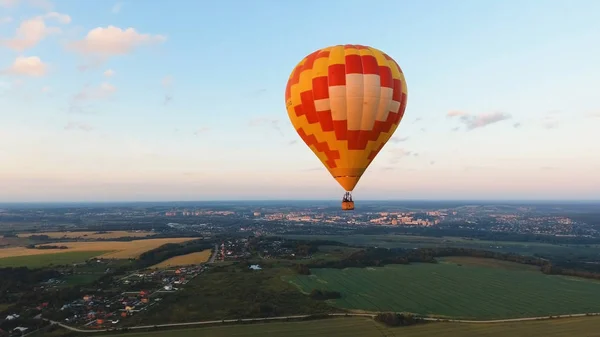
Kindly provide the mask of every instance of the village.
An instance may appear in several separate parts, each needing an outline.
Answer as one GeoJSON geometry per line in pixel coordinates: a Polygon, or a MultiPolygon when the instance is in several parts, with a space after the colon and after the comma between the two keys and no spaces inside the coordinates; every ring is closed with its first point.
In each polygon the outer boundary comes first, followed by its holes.
{"type": "MultiPolygon", "coordinates": [[[[233,262],[251,258],[255,253],[261,260],[310,258],[308,247],[299,250],[295,244],[290,244],[285,240],[257,237],[253,239],[243,238],[230,238],[215,244],[209,260],[203,263],[184,266],[160,268],[148,268],[131,271],[118,277],[108,276],[126,262],[115,260],[96,258],[84,262],[58,268],[62,276],[48,279],[35,287],[35,292],[48,293],[56,293],[71,286],[67,277],[77,277],[98,273],[107,277],[103,284],[94,286],[88,285],[82,289],[88,289],[75,299],[71,296],[68,301],[33,302],[31,306],[12,312],[5,317],[1,317],[0,321],[21,321],[26,316],[35,320],[61,324],[79,329],[90,330],[119,330],[128,326],[128,319],[159,305],[164,298],[185,288],[190,281],[209,270],[214,262],[233,262]]],[[[7,331],[0,330],[0,336],[23,336],[39,328],[31,324],[25,324],[12,327],[7,331]]],[[[257,264],[252,264],[247,268],[257,271],[263,269],[257,264]]]]}
{"type": "Polygon", "coordinates": [[[65,313],[64,324],[89,328],[104,328],[115,327],[129,317],[146,310],[159,303],[164,296],[177,291],[209,267],[203,265],[192,266],[173,269],[140,271],[132,273],[119,280],[123,288],[130,289],[149,284],[156,285],[151,289],[142,289],[125,291],[117,295],[107,297],[99,295],[86,295],[79,299],[63,305],[60,310],[65,313]]]}

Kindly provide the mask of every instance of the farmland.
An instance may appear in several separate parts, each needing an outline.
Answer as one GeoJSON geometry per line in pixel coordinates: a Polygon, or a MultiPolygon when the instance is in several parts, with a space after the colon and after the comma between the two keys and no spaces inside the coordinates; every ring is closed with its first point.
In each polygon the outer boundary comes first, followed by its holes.
{"type": "Polygon", "coordinates": [[[477,337],[485,335],[487,337],[503,337],[507,336],[516,337],[544,336],[551,337],[596,337],[600,326],[600,317],[593,317],[575,318],[512,323],[473,324],[451,323],[432,323],[414,326],[389,328],[377,323],[370,319],[351,317],[299,322],[282,322],[219,326],[148,332],[128,333],[127,336],[164,337],[176,335],[180,337],[201,337],[206,336],[216,337],[235,336],[244,337],[267,336],[285,336],[292,337],[297,336],[334,337],[339,336],[350,337],[354,336],[359,337],[418,337],[433,336],[462,337],[477,337]]]}
{"type": "Polygon", "coordinates": [[[486,250],[507,253],[514,253],[524,255],[535,255],[533,254],[560,256],[579,255],[598,256],[599,245],[579,245],[575,244],[569,245],[559,245],[547,243],[531,242],[489,241],[474,239],[467,239],[459,237],[433,237],[410,235],[355,235],[291,235],[283,236],[291,239],[312,240],[316,239],[337,241],[352,245],[389,248],[423,248],[456,247],[486,250]]]}
{"type": "Polygon", "coordinates": [[[0,249],[0,265],[2,262],[3,258],[9,258],[29,256],[48,255],[58,255],[71,253],[92,252],[90,257],[99,257],[111,259],[118,259],[137,258],[140,254],[168,243],[179,243],[191,240],[194,238],[162,238],[160,239],[149,239],[130,241],[107,241],[85,242],[66,242],[59,245],[69,247],[66,249],[32,249],[24,247],[15,247],[0,249]]]}
{"type": "Polygon", "coordinates": [[[114,239],[124,237],[132,237],[141,238],[156,234],[156,233],[149,231],[109,231],[105,232],[83,231],[78,231],[74,232],[45,232],[27,233],[17,234],[18,237],[23,238],[28,238],[33,235],[40,236],[47,236],[52,239],[84,239],[88,240],[101,239],[114,239]]]}
{"type": "Polygon", "coordinates": [[[213,251],[209,249],[201,252],[197,252],[173,257],[151,267],[152,268],[167,268],[177,266],[181,266],[204,263],[209,260],[212,252],[213,251]]]}
{"type": "Polygon", "coordinates": [[[0,267],[16,267],[25,266],[31,268],[37,268],[52,265],[62,265],[82,262],[101,254],[108,253],[108,251],[78,251],[74,252],[52,253],[46,254],[28,255],[0,258],[0,267]]]}
{"type": "Polygon", "coordinates": [[[321,289],[341,292],[342,298],[330,301],[334,306],[349,309],[371,311],[405,311],[438,316],[472,319],[493,319],[593,312],[600,311],[600,282],[557,276],[546,275],[517,265],[512,269],[484,266],[488,261],[480,261],[478,265],[458,263],[446,260],[441,263],[435,264],[390,265],[376,268],[322,269],[311,269],[312,275],[301,275],[287,276],[286,280],[294,284],[307,294],[313,289],[321,289]]]}

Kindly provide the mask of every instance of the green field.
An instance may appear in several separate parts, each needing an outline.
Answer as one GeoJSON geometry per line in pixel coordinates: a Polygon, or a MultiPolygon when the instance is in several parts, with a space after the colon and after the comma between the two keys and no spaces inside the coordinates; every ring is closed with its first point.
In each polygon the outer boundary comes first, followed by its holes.
{"type": "Polygon", "coordinates": [[[35,268],[44,267],[50,265],[63,265],[84,262],[93,257],[109,252],[110,251],[83,251],[81,252],[69,252],[59,253],[43,254],[0,258],[0,267],[16,267],[25,266],[31,268],[35,268]]]}
{"type": "Polygon", "coordinates": [[[377,268],[321,269],[311,269],[312,275],[308,276],[300,275],[288,276],[284,278],[299,287],[302,291],[307,293],[314,289],[324,289],[341,292],[342,297],[329,303],[341,308],[370,311],[406,311],[422,314],[471,319],[491,319],[525,317],[592,312],[600,312],[600,282],[559,276],[545,275],[526,266],[520,269],[509,270],[502,268],[443,262],[436,264],[391,265],[377,268]]]}
{"type": "Polygon", "coordinates": [[[547,243],[529,242],[489,241],[456,237],[435,237],[404,235],[361,235],[353,234],[351,235],[296,235],[282,236],[290,239],[313,240],[319,239],[324,240],[332,240],[352,245],[363,246],[389,248],[426,248],[449,247],[459,247],[525,255],[532,255],[537,254],[567,257],[572,256],[596,256],[600,258],[600,246],[596,245],[559,245],[547,243]]]}
{"type": "Polygon", "coordinates": [[[134,333],[128,333],[127,336],[168,337],[172,336],[185,337],[223,337],[228,336],[244,337],[269,336],[302,337],[306,336],[323,337],[353,337],[430,337],[434,336],[455,337],[504,337],[508,336],[517,337],[543,336],[548,337],[599,337],[600,317],[587,317],[580,318],[560,319],[528,322],[481,324],[441,323],[431,323],[417,326],[389,328],[375,322],[367,318],[340,318],[315,321],[266,323],[209,327],[180,330],[168,330],[152,332],[134,333]]]}

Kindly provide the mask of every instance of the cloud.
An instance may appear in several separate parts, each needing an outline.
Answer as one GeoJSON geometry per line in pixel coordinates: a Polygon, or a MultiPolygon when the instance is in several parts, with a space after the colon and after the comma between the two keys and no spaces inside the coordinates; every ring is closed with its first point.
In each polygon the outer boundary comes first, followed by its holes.
{"type": "Polygon", "coordinates": [[[283,136],[283,133],[280,127],[280,121],[276,119],[262,118],[257,118],[250,120],[248,124],[251,127],[260,127],[267,126],[271,128],[276,131],[283,136]]]}
{"type": "Polygon", "coordinates": [[[48,36],[60,33],[62,30],[58,27],[46,26],[46,19],[50,19],[55,20],[62,24],[66,24],[70,23],[71,19],[68,15],[55,12],[51,12],[43,16],[38,16],[23,21],[16,30],[15,35],[13,38],[1,40],[0,43],[10,49],[17,51],[23,51],[33,47],[48,36]]]}
{"type": "Polygon", "coordinates": [[[460,111],[453,110],[455,111],[452,111],[448,112],[446,116],[449,117],[458,117],[468,115],[464,112],[460,111]]]}
{"type": "Polygon", "coordinates": [[[35,77],[39,77],[45,75],[47,71],[47,65],[41,61],[39,57],[34,56],[28,57],[20,56],[15,59],[12,65],[8,68],[1,72],[4,73],[14,75],[18,75],[35,77]]]}
{"type": "Polygon", "coordinates": [[[161,81],[161,85],[165,88],[169,88],[173,86],[174,82],[174,80],[172,76],[168,75],[164,77],[163,78],[161,81]]]}
{"type": "Polygon", "coordinates": [[[111,10],[112,13],[116,14],[120,13],[120,12],[122,8],[123,3],[119,2],[115,4],[114,4],[111,10]]]}
{"type": "Polygon", "coordinates": [[[399,162],[402,158],[409,157],[416,157],[420,155],[416,152],[407,150],[403,148],[394,148],[389,150],[389,154],[390,153],[392,157],[390,161],[391,164],[395,164],[399,162]]]}
{"type": "Polygon", "coordinates": [[[17,5],[20,1],[21,0],[0,0],[0,7],[12,7],[17,5]]]}
{"type": "Polygon", "coordinates": [[[98,86],[91,86],[87,85],[80,91],[74,95],[69,106],[68,111],[69,113],[73,113],[86,114],[95,112],[89,106],[84,104],[94,101],[106,99],[110,98],[118,89],[108,82],[104,82],[98,86]]]}
{"type": "Polygon", "coordinates": [[[553,129],[557,128],[560,124],[559,120],[554,116],[552,115],[547,115],[542,119],[541,123],[543,128],[548,129],[553,129]]]}
{"type": "Polygon", "coordinates": [[[63,14],[56,12],[50,12],[43,16],[43,18],[50,19],[56,19],[59,23],[63,24],[67,24],[71,23],[71,18],[69,15],[63,14]]]}
{"type": "Polygon", "coordinates": [[[318,171],[324,170],[324,168],[322,167],[314,167],[310,168],[302,169],[301,171],[307,172],[318,171]]]}
{"type": "Polygon", "coordinates": [[[267,90],[266,88],[262,88],[260,89],[255,90],[250,94],[253,96],[258,96],[268,91],[267,90]]]}
{"type": "Polygon", "coordinates": [[[510,119],[512,115],[502,112],[483,113],[481,114],[475,115],[460,111],[451,111],[447,113],[447,117],[450,118],[458,117],[461,122],[466,125],[467,130],[472,130],[477,128],[481,128],[504,120],[510,119]]]}
{"type": "Polygon", "coordinates": [[[48,0],[0,0],[0,7],[4,7],[8,8],[12,7],[16,7],[21,4],[25,3],[32,7],[47,10],[51,10],[53,7],[53,3],[48,0]]]}
{"type": "Polygon", "coordinates": [[[85,87],[73,97],[73,101],[77,101],[82,102],[80,101],[99,100],[104,99],[109,97],[116,92],[117,89],[111,84],[107,82],[103,82],[100,86],[96,87],[92,87],[88,86],[85,87]]]}
{"type": "Polygon", "coordinates": [[[520,128],[521,127],[521,123],[519,122],[515,123],[513,125],[514,128],[520,128]]]}
{"type": "Polygon", "coordinates": [[[42,86],[41,92],[44,93],[50,93],[51,91],[51,87],[49,86],[44,86],[43,88],[42,86]]]}
{"type": "Polygon", "coordinates": [[[592,118],[600,118],[600,112],[590,112],[592,113],[588,113],[587,116],[587,117],[592,118]]]}
{"type": "Polygon", "coordinates": [[[202,127],[200,128],[196,130],[195,130],[193,134],[196,136],[198,136],[202,134],[204,134],[210,131],[210,128],[206,127],[202,127]]]}
{"type": "Polygon", "coordinates": [[[69,122],[64,128],[64,130],[75,131],[86,131],[86,132],[94,130],[94,128],[88,124],[76,122],[69,122]]]}
{"type": "Polygon", "coordinates": [[[460,127],[455,127],[451,129],[452,132],[456,132],[460,130],[460,127]]]}
{"type": "MultiPolygon", "coordinates": [[[[171,75],[167,75],[161,79],[161,84],[164,89],[168,92],[170,91],[169,89],[173,87],[174,83],[174,79],[171,75]]],[[[173,100],[173,96],[171,94],[165,93],[163,101],[163,105],[167,105],[173,100]]]]}
{"type": "Polygon", "coordinates": [[[108,77],[108,78],[112,77],[117,73],[113,70],[111,69],[107,69],[109,70],[106,70],[103,74],[104,77],[108,77]]]}
{"type": "Polygon", "coordinates": [[[12,17],[7,16],[5,17],[0,17],[0,24],[4,24],[9,23],[13,21],[12,17]]]}
{"type": "Polygon", "coordinates": [[[166,37],[162,35],[155,35],[138,33],[134,28],[121,29],[121,28],[110,25],[106,27],[98,27],[90,30],[83,39],[70,43],[69,47],[73,50],[82,54],[99,56],[105,58],[113,56],[129,54],[141,46],[161,43],[166,41],[166,37]]]}
{"type": "Polygon", "coordinates": [[[398,143],[406,141],[410,138],[408,137],[392,137],[389,141],[393,143],[398,143]]]}

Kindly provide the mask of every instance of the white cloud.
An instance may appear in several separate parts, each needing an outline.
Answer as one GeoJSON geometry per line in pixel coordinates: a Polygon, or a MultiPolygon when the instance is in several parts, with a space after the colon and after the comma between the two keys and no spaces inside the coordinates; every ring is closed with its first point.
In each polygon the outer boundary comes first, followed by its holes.
{"type": "Polygon", "coordinates": [[[40,58],[35,56],[27,57],[20,56],[15,59],[12,65],[8,68],[1,72],[14,75],[19,75],[37,77],[45,75],[47,69],[47,65],[42,62],[40,58]]]}
{"type": "Polygon", "coordinates": [[[447,117],[458,117],[466,115],[466,113],[462,111],[458,111],[454,110],[447,113],[447,117]]]}
{"type": "Polygon", "coordinates": [[[502,112],[497,112],[477,114],[471,114],[461,111],[450,111],[447,115],[448,118],[458,117],[462,123],[466,125],[467,130],[471,130],[479,128],[505,120],[510,119],[512,115],[502,112]]]}
{"type": "Polygon", "coordinates": [[[73,98],[74,101],[80,101],[95,100],[104,99],[109,97],[117,91],[116,87],[109,83],[105,82],[100,85],[101,86],[96,87],[92,87],[88,86],[84,87],[80,92],[76,94],[73,98]]]}
{"type": "Polygon", "coordinates": [[[18,3],[19,5],[20,0],[0,0],[0,6],[3,7],[12,7],[17,5],[18,3]]]}
{"type": "Polygon", "coordinates": [[[124,30],[114,26],[109,26],[105,28],[101,27],[95,28],[88,32],[84,39],[71,43],[70,47],[74,50],[82,54],[95,55],[106,57],[118,55],[124,55],[132,52],[137,48],[141,46],[159,43],[166,41],[166,37],[162,35],[139,34],[134,28],[128,28],[124,30]]]}
{"type": "Polygon", "coordinates": [[[122,3],[119,2],[114,5],[113,4],[112,10],[111,8],[112,13],[116,14],[120,13],[120,12],[122,8],[123,3],[122,3]]]}
{"type": "Polygon", "coordinates": [[[174,80],[172,76],[168,75],[161,80],[161,83],[164,88],[168,88],[172,86],[174,82],[174,80]]]}
{"type": "Polygon", "coordinates": [[[23,3],[25,3],[32,7],[38,8],[46,10],[51,10],[53,7],[53,3],[48,0],[0,0],[0,7],[4,7],[8,8],[11,7],[15,7],[23,3]]]}
{"type": "Polygon", "coordinates": [[[0,17],[0,24],[4,24],[9,23],[13,21],[12,17],[6,16],[4,17],[0,17]]]}
{"type": "Polygon", "coordinates": [[[399,162],[401,158],[413,156],[416,157],[420,155],[416,152],[407,150],[403,148],[393,148],[388,150],[388,153],[391,155],[390,164],[395,164],[399,162]]]}
{"type": "Polygon", "coordinates": [[[1,40],[0,43],[8,48],[18,51],[22,51],[33,47],[46,37],[51,35],[60,33],[61,29],[58,27],[46,26],[46,19],[52,19],[57,21],[62,24],[66,24],[70,23],[71,19],[69,15],[52,12],[42,16],[38,16],[23,21],[17,29],[13,38],[1,40]]]}
{"type": "Polygon", "coordinates": [[[200,128],[194,131],[194,135],[198,136],[207,132],[210,131],[210,128],[206,127],[201,127],[203,128],[200,128]]]}
{"type": "Polygon", "coordinates": [[[90,125],[85,123],[75,122],[69,122],[64,128],[65,130],[78,131],[92,131],[94,128],[90,125]]]}
{"type": "Polygon", "coordinates": [[[114,70],[110,69],[106,70],[103,74],[104,76],[109,78],[114,76],[117,73],[114,70]]]}
{"type": "Polygon", "coordinates": [[[403,142],[408,140],[408,137],[392,137],[389,141],[393,143],[398,143],[403,142]]]}
{"type": "Polygon", "coordinates": [[[59,23],[63,24],[67,24],[71,23],[71,17],[68,15],[55,12],[51,12],[44,15],[44,18],[49,19],[56,19],[59,23]]]}
{"type": "Polygon", "coordinates": [[[587,116],[591,118],[600,118],[600,112],[592,112],[587,115],[587,116]]]}
{"type": "Polygon", "coordinates": [[[271,128],[276,131],[283,136],[283,133],[280,126],[280,120],[261,117],[262,118],[255,118],[250,120],[248,124],[251,127],[258,127],[267,126],[271,128]]]}
{"type": "Polygon", "coordinates": [[[108,82],[104,82],[98,86],[91,86],[87,85],[80,91],[76,94],[73,97],[68,108],[68,112],[73,113],[87,114],[96,112],[92,105],[90,105],[90,101],[97,101],[107,99],[109,99],[118,89],[108,82]]]}

